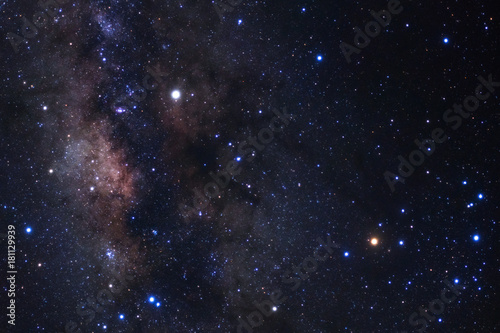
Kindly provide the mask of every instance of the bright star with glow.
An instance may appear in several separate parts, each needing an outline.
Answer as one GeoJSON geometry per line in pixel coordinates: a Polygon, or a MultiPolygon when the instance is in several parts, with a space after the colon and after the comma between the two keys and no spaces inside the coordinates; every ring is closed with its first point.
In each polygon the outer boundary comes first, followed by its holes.
{"type": "Polygon", "coordinates": [[[344,256],[347,257],[349,256],[349,252],[344,252],[344,256]]]}
{"type": "Polygon", "coordinates": [[[120,314],[119,317],[122,321],[124,319],[124,315],[122,314],[120,314]]]}
{"type": "Polygon", "coordinates": [[[160,302],[157,302],[156,305],[156,307],[160,307],[160,302]]]}
{"type": "Polygon", "coordinates": [[[478,198],[481,199],[483,198],[483,195],[482,194],[478,194],[478,198]]]}
{"type": "Polygon", "coordinates": [[[323,57],[320,55],[318,55],[317,58],[318,61],[322,61],[323,57]]]}
{"type": "Polygon", "coordinates": [[[370,243],[374,246],[376,246],[378,243],[378,239],[376,238],[372,238],[370,241],[370,243]]]}
{"type": "Polygon", "coordinates": [[[443,41],[446,45],[449,41],[449,39],[448,38],[444,38],[443,41]]]}
{"type": "Polygon", "coordinates": [[[181,95],[180,91],[178,90],[174,90],[171,94],[172,98],[175,99],[179,99],[181,95]]]}
{"type": "Polygon", "coordinates": [[[149,300],[149,302],[153,303],[155,300],[155,298],[154,297],[150,297],[149,300]]]}
{"type": "Polygon", "coordinates": [[[399,245],[404,245],[404,243],[401,239],[401,241],[399,241],[399,245]]]}
{"type": "Polygon", "coordinates": [[[277,311],[277,307],[275,306],[271,309],[275,312],[277,311]]]}
{"type": "Polygon", "coordinates": [[[26,230],[27,233],[31,233],[32,229],[29,227],[27,227],[26,230]]]}
{"type": "Polygon", "coordinates": [[[474,235],[473,238],[473,240],[477,242],[477,240],[478,242],[480,238],[479,235],[474,235]]]}
{"type": "Polygon", "coordinates": [[[456,279],[454,280],[455,284],[459,283],[459,281],[460,280],[456,279]]]}

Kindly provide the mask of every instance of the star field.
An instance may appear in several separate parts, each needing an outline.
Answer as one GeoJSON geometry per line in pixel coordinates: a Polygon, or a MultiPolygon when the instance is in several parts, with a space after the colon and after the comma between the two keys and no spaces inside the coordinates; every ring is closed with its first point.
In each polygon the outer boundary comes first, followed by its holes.
{"type": "Polygon", "coordinates": [[[2,318],[0,332],[109,333],[226,332],[248,333],[413,332],[494,332],[500,328],[498,317],[498,188],[500,72],[497,63],[499,27],[495,2],[421,1],[228,1],[44,0],[38,3],[21,0],[0,3],[0,29],[4,38],[0,57],[1,89],[0,106],[0,243],[2,249],[2,318]]]}

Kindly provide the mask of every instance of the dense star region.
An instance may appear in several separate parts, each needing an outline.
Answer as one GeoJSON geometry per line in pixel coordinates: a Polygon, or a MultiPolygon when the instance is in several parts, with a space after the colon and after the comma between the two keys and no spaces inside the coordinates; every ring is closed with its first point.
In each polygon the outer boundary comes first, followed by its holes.
{"type": "Polygon", "coordinates": [[[498,299],[499,180],[498,172],[500,73],[498,66],[500,18],[495,1],[273,1],[211,0],[207,1],[17,0],[0,3],[1,58],[0,127],[0,235],[2,283],[0,332],[31,333],[195,333],[469,332],[488,333],[500,330],[498,299]]]}

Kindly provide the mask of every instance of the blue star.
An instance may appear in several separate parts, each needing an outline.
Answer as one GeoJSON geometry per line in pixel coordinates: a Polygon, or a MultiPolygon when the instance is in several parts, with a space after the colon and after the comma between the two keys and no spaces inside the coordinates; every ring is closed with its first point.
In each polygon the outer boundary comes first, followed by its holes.
{"type": "Polygon", "coordinates": [[[473,239],[475,242],[479,241],[480,238],[479,235],[475,235],[474,234],[473,239]]]}
{"type": "Polygon", "coordinates": [[[120,320],[123,320],[124,319],[124,315],[122,314],[119,315],[120,320]]]}
{"type": "Polygon", "coordinates": [[[401,241],[399,241],[399,245],[404,245],[404,243],[401,239],[401,241]]]}
{"type": "Polygon", "coordinates": [[[323,57],[320,55],[318,55],[317,58],[318,61],[322,61],[323,57]]]}
{"type": "Polygon", "coordinates": [[[478,194],[478,198],[481,199],[483,198],[483,195],[482,194],[478,194]]]}
{"type": "Polygon", "coordinates": [[[149,302],[152,303],[155,301],[155,298],[151,296],[149,299],[149,302]]]}
{"type": "Polygon", "coordinates": [[[27,227],[26,230],[27,233],[31,233],[32,229],[29,227],[27,227]]]}
{"type": "Polygon", "coordinates": [[[443,41],[446,45],[449,41],[449,39],[448,38],[444,38],[443,41]]]}
{"type": "Polygon", "coordinates": [[[344,256],[347,257],[349,256],[349,252],[344,252],[344,256]]]}

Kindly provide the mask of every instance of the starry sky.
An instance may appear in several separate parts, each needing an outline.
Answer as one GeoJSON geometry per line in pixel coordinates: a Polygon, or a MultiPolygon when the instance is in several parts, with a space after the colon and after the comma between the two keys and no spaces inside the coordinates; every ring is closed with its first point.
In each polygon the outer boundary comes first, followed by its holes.
{"type": "Polygon", "coordinates": [[[259,1],[227,0],[217,1],[20,0],[0,2],[0,29],[3,36],[0,52],[0,242],[2,249],[1,332],[91,333],[235,332],[239,333],[416,332],[493,332],[498,330],[499,232],[499,138],[496,132],[500,119],[499,25],[496,1],[259,1]],[[15,227],[15,297],[8,296],[7,264],[8,226],[15,227]],[[15,326],[8,322],[9,300],[15,298],[15,326]]]}

